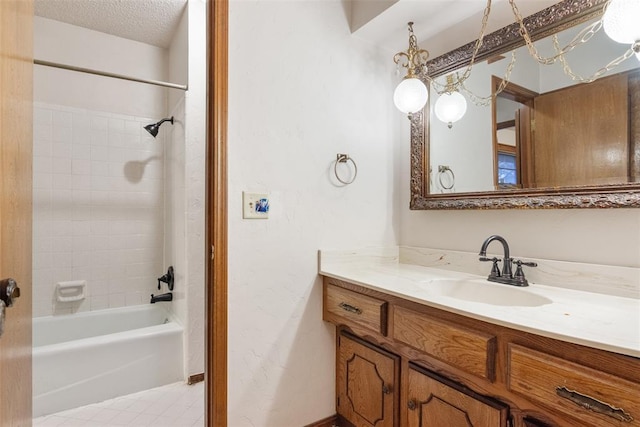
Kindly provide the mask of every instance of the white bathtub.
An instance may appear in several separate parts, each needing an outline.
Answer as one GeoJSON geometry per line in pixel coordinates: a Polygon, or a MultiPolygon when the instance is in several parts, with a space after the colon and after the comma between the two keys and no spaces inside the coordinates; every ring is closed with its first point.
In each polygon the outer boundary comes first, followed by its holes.
{"type": "Polygon", "coordinates": [[[179,381],[183,379],[183,328],[171,320],[161,304],[137,306],[80,313],[71,315],[47,316],[33,319],[33,416],[36,417],[179,381]]]}

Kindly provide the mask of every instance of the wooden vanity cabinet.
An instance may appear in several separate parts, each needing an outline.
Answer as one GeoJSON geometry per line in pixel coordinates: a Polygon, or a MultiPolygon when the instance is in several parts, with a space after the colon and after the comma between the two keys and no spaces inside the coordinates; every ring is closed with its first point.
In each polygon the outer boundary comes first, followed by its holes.
{"type": "Polygon", "coordinates": [[[434,308],[333,278],[324,278],[323,319],[338,325],[337,366],[337,410],[342,426],[375,427],[459,427],[640,427],[640,359],[507,328],[434,308]]]}
{"type": "Polygon", "coordinates": [[[506,405],[480,395],[459,385],[411,363],[408,372],[407,410],[408,408],[407,427],[427,427],[432,426],[465,427],[473,426],[480,427],[503,427],[507,426],[509,410],[506,405]]]}
{"type": "Polygon", "coordinates": [[[336,365],[337,377],[336,385],[337,391],[337,410],[341,416],[356,427],[392,427],[398,425],[399,373],[399,357],[374,346],[354,336],[343,331],[338,336],[337,367],[336,365]]]}

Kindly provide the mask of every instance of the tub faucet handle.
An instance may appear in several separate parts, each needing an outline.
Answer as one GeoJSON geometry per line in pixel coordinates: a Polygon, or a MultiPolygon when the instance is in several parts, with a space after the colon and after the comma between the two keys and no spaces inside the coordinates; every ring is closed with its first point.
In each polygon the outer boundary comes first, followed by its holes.
{"type": "Polygon", "coordinates": [[[162,289],[161,288],[161,282],[167,283],[169,290],[173,291],[174,287],[174,270],[172,266],[170,266],[166,274],[158,278],[158,290],[162,289]]]}

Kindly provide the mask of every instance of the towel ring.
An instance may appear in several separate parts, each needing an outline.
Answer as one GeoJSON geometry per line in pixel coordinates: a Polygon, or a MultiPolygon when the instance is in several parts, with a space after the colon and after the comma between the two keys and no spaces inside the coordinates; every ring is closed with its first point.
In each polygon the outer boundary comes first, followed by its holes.
{"type": "Polygon", "coordinates": [[[354,182],[357,176],[358,169],[356,164],[354,160],[347,154],[337,154],[336,160],[334,164],[334,172],[337,180],[343,184],[348,185],[354,182]],[[347,163],[349,160],[353,165],[354,169],[354,173],[352,178],[348,181],[343,180],[339,175],[337,169],[338,163],[347,163]]]}
{"type": "Polygon", "coordinates": [[[453,188],[455,184],[455,175],[454,173],[449,166],[443,165],[439,165],[438,168],[438,180],[442,188],[445,189],[449,190],[453,188]],[[448,172],[449,172],[451,176],[451,181],[450,179],[451,184],[448,186],[444,184],[442,180],[442,176],[448,172]]]}

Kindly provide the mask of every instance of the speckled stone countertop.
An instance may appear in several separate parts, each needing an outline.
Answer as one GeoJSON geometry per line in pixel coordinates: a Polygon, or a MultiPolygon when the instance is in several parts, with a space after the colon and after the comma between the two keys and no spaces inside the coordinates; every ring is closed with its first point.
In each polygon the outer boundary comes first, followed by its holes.
{"type": "Polygon", "coordinates": [[[488,282],[485,275],[477,274],[477,263],[488,274],[491,264],[477,262],[477,255],[432,249],[396,248],[374,248],[352,251],[320,250],[319,274],[353,283],[378,291],[419,303],[495,324],[552,338],[640,358],[640,271],[634,268],[588,265],[536,259],[541,269],[529,275],[530,286],[522,288],[488,282]],[[464,282],[463,292],[457,292],[453,287],[459,286],[460,281],[464,282]],[[540,277],[548,280],[541,284],[540,277]]]}

